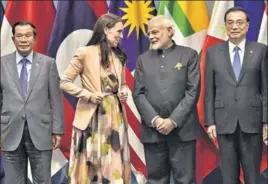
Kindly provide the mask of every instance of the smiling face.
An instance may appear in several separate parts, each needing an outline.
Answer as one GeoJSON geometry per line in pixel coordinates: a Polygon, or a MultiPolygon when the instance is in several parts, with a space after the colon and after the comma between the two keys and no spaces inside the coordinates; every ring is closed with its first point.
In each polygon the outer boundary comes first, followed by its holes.
{"type": "Polygon", "coordinates": [[[147,33],[149,40],[151,44],[151,48],[155,50],[160,49],[165,49],[169,47],[172,43],[172,40],[170,34],[170,28],[168,27],[163,26],[162,22],[160,21],[153,21],[149,23],[148,28],[148,33],[147,33]]]}
{"type": "Polygon", "coordinates": [[[247,21],[246,15],[244,12],[240,11],[233,11],[235,12],[230,12],[226,17],[226,23],[227,35],[228,35],[231,42],[235,43],[239,43],[245,38],[248,31],[249,25],[249,24],[247,21]]]}
{"type": "Polygon", "coordinates": [[[14,43],[16,48],[20,55],[25,57],[29,55],[32,52],[34,44],[35,44],[36,40],[36,38],[34,34],[34,29],[29,25],[19,25],[15,27],[15,32],[13,37],[12,38],[12,39],[14,43]]]}
{"type": "Polygon", "coordinates": [[[123,28],[123,23],[121,22],[117,22],[113,27],[109,29],[110,28],[105,28],[105,32],[108,43],[110,47],[117,47],[123,37],[123,32],[122,34],[123,28]]]}

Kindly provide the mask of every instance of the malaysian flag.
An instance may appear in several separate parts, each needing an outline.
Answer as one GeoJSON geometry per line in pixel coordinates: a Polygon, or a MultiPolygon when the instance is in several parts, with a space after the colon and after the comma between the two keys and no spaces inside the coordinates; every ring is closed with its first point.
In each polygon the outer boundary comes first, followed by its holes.
{"type": "MultiPolygon", "coordinates": [[[[126,71],[130,97],[131,95],[136,58],[141,53],[149,48],[149,43],[145,35],[148,19],[159,10],[158,14],[162,14],[161,11],[168,12],[174,19],[182,17],[171,8],[179,8],[189,20],[191,27],[195,29],[195,25],[191,22],[205,23],[201,21],[197,21],[193,12],[187,16],[187,2],[196,3],[192,1],[181,1],[173,6],[163,6],[170,1],[134,0],[100,1],[87,0],[67,1],[12,1],[8,1],[1,1],[0,8],[1,38],[1,56],[13,52],[15,48],[11,39],[12,35],[11,26],[15,22],[23,19],[32,22],[36,25],[38,33],[38,39],[34,49],[38,52],[49,55],[57,59],[57,65],[60,75],[64,72],[72,57],[75,51],[78,47],[86,45],[91,37],[93,27],[98,17],[109,11],[121,16],[124,22],[124,37],[122,43],[127,53],[129,58],[126,71]],[[1,3],[5,4],[5,13],[1,3]]],[[[209,23],[208,34],[204,45],[197,48],[203,48],[203,50],[214,44],[225,40],[224,31],[217,17],[223,19],[223,15],[219,15],[226,6],[241,6],[248,10],[251,18],[250,31],[249,29],[248,39],[262,42],[267,44],[267,8],[264,12],[264,1],[240,1],[220,1],[214,4],[214,13],[209,23]]],[[[143,184],[146,182],[146,167],[143,146],[140,140],[140,117],[136,109],[132,99],[129,98],[126,105],[127,114],[130,127],[128,131],[129,137],[129,144],[131,153],[132,175],[132,184],[138,183],[143,184]]],[[[67,176],[68,164],[72,125],[77,99],[67,94],[64,94],[64,103],[66,131],[60,149],[54,151],[52,167],[52,184],[63,184],[68,183],[67,176]]],[[[198,166],[197,177],[201,180],[197,183],[204,184],[209,184],[222,183],[220,169],[218,161],[218,150],[204,134],[205,139],[198,145],[197,159],[201,162],[197,162],[198,166]],[[209,151],[212,146],[215,149],[209,151]],[[210,156],[207,156],[208,151],[210,152],[210,156]],[[212,169],[208,171],[208,166],[212,169]]],[[[264,148],[261,179],[263,184],[267,183],[267,147],[264,148]]],[[[184,19],[180,19],[178,27],[182,30],[187,31],[184,25],[184,19]]],[[[79,78],[74,82],[79,85],[79,78]]],[[[2,171],[0,158],[0,172],[2,171]]],[[[29,173],[29,181],[31,181],[31,176],[29,173]]],[[[202,11],[199,7],[198,11],[202,11]]]]}
{"type": "MultiPolygon", "coordinates": [[[[99,16],[108,11],[107,3],[103,1],[60,1],[57,6],[57,13],[55,18],[54,25],[50,40],[48,52],[49,56],[55,57],[60,75],[61,75],[68,65],[75,52],[78,47],[85,46],[91,38],[93,26],[99,16]]],[[[129,121],[129,130],[128,128],[132,169],[132,183],[145,183],[146,179],[145,177],[146,171],[143,148],[139,138],[140,133],[139,126],[140,123],[139,116],[132,100],[133,99],[129,99],[126,106],[127,113],[129,121]]],[[[73,117],[77,101],[78,100],[65,93],[64,96],[65,116],[66,128],[66,133],[63,139],[63,143],[61,147],[61,150],[67,159],[69,158],[69,151],[73,117]]],[[[132,87],[132,76],[129,71],[133,70],[135,65],[133,63],[136,59],[129,56],[133,60],[128,62],[127,76],[127,80],[130,90],[132,87]],[[129,67],[132,63],[133,66],[129,67]]],[[[81,85],[79,79],[75,81],[77,85],[81,85]]],[[[147,47],[145,47],[147,50],[149,45],[147,40],[147,47]]],[[[137,55],[142,52],[137,52],[137,55]]],[[[128,92],[131,94],[131,90],[128,92]]]]}

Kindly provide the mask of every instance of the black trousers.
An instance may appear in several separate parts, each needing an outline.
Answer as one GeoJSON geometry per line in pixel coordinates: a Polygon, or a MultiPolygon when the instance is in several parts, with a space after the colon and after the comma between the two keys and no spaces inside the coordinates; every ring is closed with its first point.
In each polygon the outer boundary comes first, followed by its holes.
{"type": "Polygon", "coordinates": [[[177,140],[172,141],[168,141],[156,143],[144,143],[145,155],[147,168],[148,178],[148,184],[170,184],[170,180],[171,170],[173,175],[174,183],[177,184],[195,184],[195,177],[196,173],[195,170],[196,142],[195,140],[191,141],[184,142],[177,140]]]}
{"type": "Polygon", "coordinates": [[[223,134],[217,135],[218,139],[221,159],[221,168],[223,180],[223,184],[240,184],[239,178],[240,174],[240,164],[241,164],[244,175],[245,184],[260,184],[260,167],[262,152],[262,133],[255,134],[245,133],[240,129],[239,122],[236,130],[233,134],[223,134]]]}

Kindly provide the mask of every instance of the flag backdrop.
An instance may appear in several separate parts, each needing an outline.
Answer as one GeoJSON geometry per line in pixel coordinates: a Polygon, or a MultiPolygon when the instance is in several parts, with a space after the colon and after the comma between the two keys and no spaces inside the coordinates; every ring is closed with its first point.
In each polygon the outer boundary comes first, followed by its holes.
{"type": "MultiPolygon", "coordinates": [[[[201,53],[201,62],[200,62],[202,78],[204,79],[205,57],[206,49],[218,43],[224,42],[228,39],[224,25],[224,15],[227,10],[228,9],[234,6],[238,6],[243,8],[249,13],[250,19],[250,28],[247,35],[247,39],[254,41],[257,41],[263,17],[264,17],[265,5],[265,1],[216,1],[214,5],[213,11],[211,16],[210,23],[207,36],[201,53]]],[[[268,147],[264,146],[261,167],[261,174],[267,167],[267,148],[268,147]]],[[[262,179],[264,183],[267,182],[267,169],[262,179]]],[[[240,179],[243,183],[243,175],[241,171],[240,179]]],[[[214,145],[218,148],[217,142],[214,142],[214,145]]],[[[202,88],[201,94],[202,96],[204,92],[202,88]]],[[[202,84],[204,87],[204,80],[202,80],[202,84]]],[[[267,31],[267,25],[266,27],[266,33],[267,31]]]]}
{"type": "Polygon", "coordinates": [[[0,7],[0,30],[2,26],[2,23],[4,15],[4,8],[1,2],[0,7]]]}
{"type": "MultiPolygon", "coordinates": [[[[60,76],[67,66],[75,51],[78,47],[86,45],[91,37],[93,27],[98,17],[108,11],[121,16],[124,22],[124,36],[122,43],[129,57],[126,70],[126,74],[130,97],[127,102],[126,107],[129,124],[129,143],[131,155],[132,179],[133,184],[137,183],[142,184],[146,183],[146,165],[144,155],[143,145],[140,141],[140,117],[131,97],[131,91],[133,88],[133,74],[135,70],[135,64],[137,56],[149,48],[149,44],[148,40],[145,36],[148,21],[153,15],[158,14],[167,15],[174,21],[176,32],[174,39],[176,43],[194,48],[200,53],[201,60],[200,64],[201,70],[201,84],[205,82],[203,77],[205,62],[205,52],[207,48],[217,43],[222,42],[227,39],[225,32],[223,19],[225,11],[229,8],[235,6],[240,6],[246,9],[249,13],[251,19],[249,32],[247,36],[248,39],[261,42],[267,45],[267,2],[265,8],[265,1],[216,1],[210,18],[205,1],[153,1],[149,0],[145,1],[89,1],[58,1],[58,3],[51,1],[7,1],[5,11],[1,0],[0,9],[1,45],[1,56],[14,51],[15,49],[11,39],[11,25],[18,20],[25,20],[33,22],[36,25],[38,33],[38,39],[34,49],[39,52],[50,56],[56,58],[57,65],[60,76]]],[[[219,156],[217,144],[212,142],[208,137],[204,129],[202,136],[197,140],[197,152],[196,161],[197,172],[196,174],[198,183],[203,184],[210,184],[221,183],[221,179],[219,165],[219,156]]],[[[61,148],[54,152],[52,160],[52,184],[59,184],[67,183],[67,174],[72,123],[77,100],[71,96],[65,93],[63,98],[65,115],[66,132],[63,138],[61,148]]],[[[263,159],[261,170],[262,184],[265,184],[267,179],[267,148],[265,145],[263,153],[263,159]]],[[[201,93],[198,105],[198,108],[201,125],[203,125],[203,109],[202,105],[203,89],[201,86],[201,93]]],[[[78,78],[75,82],[77,85],[81,85],[78,78]]],[[[31,181],[31,176],[29,173],[29,181],[31,181]]],[[[240,180],[243,181],[242,175],[240,180]]]]}

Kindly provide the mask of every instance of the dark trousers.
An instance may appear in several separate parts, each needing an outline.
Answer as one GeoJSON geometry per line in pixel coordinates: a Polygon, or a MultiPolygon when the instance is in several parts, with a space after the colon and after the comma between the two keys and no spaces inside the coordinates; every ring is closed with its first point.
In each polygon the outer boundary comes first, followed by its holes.
{"type": "MultiPolygon", "coordinates": [[[[5,184],[27,184],[27,176],[28,158],[30,162],[32,175],[34,184],[51,184],[51,164],[52,150],[42,151],[36,149],[30,137],[28,127],[26,122],[25,126],[22,139],[18,147],[15,151],[4,151],[3,157],[4,161],[5,179],[4,177],[5,184]]],[[[42,137],[39,138],[42,139],[42,137]]]]}
{"type": "Polygon", "coordinates": [[[173,175],[174,181],[175,184],[195,184],[195,162],[196,140],[192,141],[182,142],[178,140],[168,141],[156,143],[144,143],[145,154],[147,170],[148,174],[148,184],[170,184],[170,180],[171,170],[173,175]]]}
{"type": "Polygon", "coordinates": [[[240,172],[240,164],[241,164],[244,175],[245,184],[260,184],[260,168],[262,149],[262,137],[261,133],[255,134],[244,133],[241,129],[238,124],[236,131],[232,134],[224,134],[218,135],[218,139],[221,158],[221,167],[223,180],[223,184],[240,184],[239,178],[240,172]]]}

